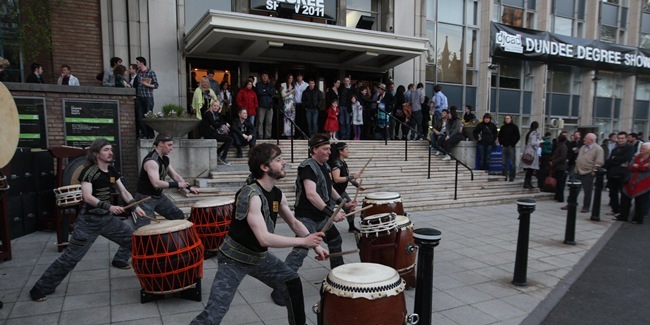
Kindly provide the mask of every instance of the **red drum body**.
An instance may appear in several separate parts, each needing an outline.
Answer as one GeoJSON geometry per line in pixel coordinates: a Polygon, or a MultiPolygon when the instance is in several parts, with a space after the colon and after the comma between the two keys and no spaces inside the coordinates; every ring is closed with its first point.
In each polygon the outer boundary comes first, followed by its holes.
{"type": "Polygon", "coordinates": [[[189,220],[193,223],[197,233],[207,251],[216,251],[224,240],[225,236],[229,231],[230,224],[231,224],[234,207],[234,200],[209,199],[196,202],[192,207],[189,220]]]}
{"type": "Polygon", "coordinates": [[[369,216],[361,221],[360,256],[361,262],[370,262],[385,265],[396,269],[400,275],[406,282],[406,287],[415,287],[416,283],[415,270],[415,264],[417,253],[413,235],[413,225],[408,217],[399,215],[385,213],[377,215],[369,216]],[[392,228],[390,232],[379,232],[365,224],[382,224],[382,226],[373,228],[392,228]]]}
{"type": "Polygon", "coordinates": [[[383,324],[390,325],[405,324],[418,316],[407,316],[406,302],[403,291],[405,286],[404,282],[395,270],[387,266],[371,263],[350,263],[338,267],[332,270],[324,281],[321,290],[321,301],[314,307],[314,311],[318,313],[318,325],[332,325],[383,324]]]}
{"type": "Polygon", "coordinates": [[[132,265],[144,292],[158,294],[163,294],[177,292],[191,287],[202,278],[204,248],[191,222],[184,220],[170,220],[143,226],[134,232],[132,240],[132,265]]]}
{"type": "Polygon", "coordinates": [[[361,220],[367,216],[371,216],[376,214],[389,213],[394,213],[398,215],[405,215],[401,197],[399,193],[393,192],[378,192],[374,193],[368,193],[363,200],[362,207],[373,205],[373,207],[367,210],[361,212],[361,220]]]}

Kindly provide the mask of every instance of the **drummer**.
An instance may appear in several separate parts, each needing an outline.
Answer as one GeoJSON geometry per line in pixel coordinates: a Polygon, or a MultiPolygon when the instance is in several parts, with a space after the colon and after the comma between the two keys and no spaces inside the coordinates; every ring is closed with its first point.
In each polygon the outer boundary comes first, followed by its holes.
{"type": "MultiPolygon", "coordinates": [[[[125,211],[122,207],[110,204],[110,188],[113,187],[122,197],[125,202],[131,203],[135,202],[132,196],[125,188],[121,180],[121,174],[114,166],[110,165],[113,159],[112,145],[106,139],[98,138],[90,146],[87,153],[88,166],[80,174],[79,179],[84,203],[76,223],[67,248],[59,258],[50,265],[30,291],[31,299],[37,302],[41,302],[47,299],[46,295],[51,294],[67,275],[86,254],[98,236],[101,235],[118,244],[130,251],[133,229],[114,215],[121,215],[125,211]]],[[[141,208],[136,206],[133,210],[137,216],[142,217],[147,216],[141,208]]]]}
{"type": "MultiPolygon", "coordinates": [[[[312,233],[319,231],[325,226],[328,220],[333,213],[333,207],[343,200],[333,187],[329,167],[326,163],[330,155],[330,147],[329,136],[325,134],[316,134],[309,139],[308,144],[311,157],[302,162],[298,168],[298,174],[296,182],[296,201],[294,207],[295,215],[307,228],[312,233]]],[[[330,253],[342,252],[342,238],[335,225],[331,227],[325,231],[325,241],[329,248],[330,253]]],[[[285,260],[286,265],[296,271],[302,266],[304,258],[308,255],[308,250],[304,247],[294,247],[285,260]]],[[[286,304],[286,293],[282,292],[281,287],[276,287],[272,294],[273,301],[280,306],[286,304]]],[[[330,259],[330,265],[332,269],[344,263],[341,255],[330,259]]],[[[346,209],[354,210],[358,204],[355,200],[344,205],[346,209]]],[[[340,211],[333,221],[339,222],[345,219],[345,215],[340,211]]]]}
{"type": "MultiPolygon", "coordinates": [[[[349,150],[348,145],[344,142],[338,142],[333,145],[333,149],[328,160],[328,164],[331,169],[331,176],[334,184],[333,185],[334,189],[340,194],[340,196],[348,200],[348,202],[352,201],[346,190],[349,183],[363,191],[366,187],[361,186],[357,181],[361,176],[360,172],[350,175],[347,163],[345,161],[349,156],[349,150]]],[[[348,232],[360,232],[354,225],[354,214],[346,218],[349,225],[348,232]]],[[[347,208],[345,212],[349,212],[347,208]]]]}
{"type": "Polygon", "coordinates": [[[249,153],[248,164],[253,180],[239,190],[236,195],[234,215],[229,232],[220,248],[217,255],[218,263],[218,270],[213,282],[207,306],[190,324],[220,324],[232,301],[239,285],[244,278],[248,274],[272,287],[280,285],[289,292],[290,302],[287,307],[289,324],[306,324],[306,319],[301,281],[297,273],[268,251],[268,247],[280,248],[298,246],[313,248],[319,259],[325,259],[329,253],[319,245],[326,234],[319,232],[310,234],[307,228],[295,218],[288,205],[286,196],[275,186],[279,180],[286,176],[285,168],[286,162],[281,156],[281,149],[274,144],[265,143],[253,147],[249,153]],[[297,237],[287,237],[273,234],[278,214],[282,217],[297,237]]]}
{"type": "MultiPolygon", "coordinates": [[[[171,220],[184,218],[183,212],[170,201],[163,193],[163,189],[170,188],[187,189],[192,193],[199,194],[198,189],[185,181],[174,169],[171,165],[168,155],[173,151],[173,137],[163,134],[158,134],[154,140],[154,147],[144,158],[142,164],[137,185],[136,199],[140,200],[146,197],[151,196],[149,200],[140,204],[145,213],[150,216],[155,212],[171,220]],[[168,174],[173,181],[165,181],[168,174]]],[[[130,249],[122,246],[118,250],[114,257],[112,264],[114,267],[122,269],[130,269],[128,262],[131,254],[130,249]]],[[[135,225],[136,229],[149,224],[150,220],[146,218],[138,218],[135,225]]]]}

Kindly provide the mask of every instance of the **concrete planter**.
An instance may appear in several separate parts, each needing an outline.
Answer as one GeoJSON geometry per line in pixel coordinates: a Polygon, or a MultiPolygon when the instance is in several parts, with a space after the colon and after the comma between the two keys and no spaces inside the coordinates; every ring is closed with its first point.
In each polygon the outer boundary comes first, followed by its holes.
{"type": "Polygon", "coordinates": [[[476,151],[477,141],[461,141],[452,149],[451,154],[474,170],[476,167],[476,151]]]}
{"type": "Polygon", "coordinates": [[[465,138],[466,139],[470,141],[474,141],[476,140],[473,135],[473,131],[475,130],[476,126],[477,125],[466,125],[464,126],[463,127],[463,135],[465,138]]]}
{"type": "Polygon", "coordinates": [[[200,119],[190,118],[144,118],[143,121],[149,126],[158,132],[164,134],[174,137],[182,137],[188,134],[192,130],[200,123],[200,119]]]}

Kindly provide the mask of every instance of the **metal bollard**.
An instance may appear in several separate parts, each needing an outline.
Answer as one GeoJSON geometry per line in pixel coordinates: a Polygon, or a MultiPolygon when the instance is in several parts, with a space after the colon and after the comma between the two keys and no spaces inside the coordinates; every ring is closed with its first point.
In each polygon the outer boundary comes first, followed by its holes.
{"type": "Polygon", "coordinates": [[[415,243],[419,246],[418,250],[417,275],[416,289],[414,305],[414,313],[418,315],[419,320],[418,324],[431,325],[432,303],[433,281],[433,266],[434,248],[439,244],[441,237],[441,232],[435,229],[429,228],[420,228],[414,230],[414,236],[415,243]]]}
{"type": "Polygon", "coordinates": [[[596,172],[595,188],[593,200],[592,212],[590,220],[595,221],[600,221],[600,211],[601,199],[602,191],[604,187],[604,175],[606,174],[607,170],[603,168],[599,168],[596,172]]]}
{"type": "Polygon", "coordinates": [[[527,286],[527,262],[529,242],[530,220],[530,215],[535,209],[536,201],[532,199],[519,199],[517,202],[520,222],[518,235],[516,256],[514,272],[512,283],[517,286],[527,286]]]}
{"type": "Polygon", "coordinates": [[[566,183],[569,185],[568,207],[566,224],[564,244],[575,245],[575,237],[576,215],[578,205],[577,200],[582,185],[581,181],[577,180],[571,180],[566,183]]]}

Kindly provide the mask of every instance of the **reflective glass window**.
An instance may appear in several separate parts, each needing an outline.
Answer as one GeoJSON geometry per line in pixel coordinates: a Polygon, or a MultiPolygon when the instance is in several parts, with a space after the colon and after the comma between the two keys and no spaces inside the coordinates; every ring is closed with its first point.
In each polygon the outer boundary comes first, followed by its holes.
{"type": "Polygon", "coordinates": [[[463,59],[461,54],[463,49],[463,27],[446,24],[438,24],[437,45],[438,66],[437,73],[439,82],[462,83],[463,59]]]}
{"type": "Polygon", "coordinates": [[[573,16],[574,18],[574,12],[575,4],[574,0],[554,0],[554,11],[555,15],[572,18],[573,16]]]}
{"type": "Polygon", "coordinates": [[[444,13],[438,16],[438,22],[444,22],[456,24],[463,24],[464,13],[464,9],[463,7],[464,1],[438,1],[438,12],[444,13]]]}
{"type": "Polygon", "coordinates": [[[553,29],[554,33],[559,34],[570,36],[572,36],[572,26],[573,20],[568,18],[564,18],[556,16],[554,19],[554,25],[553,29]]]}

